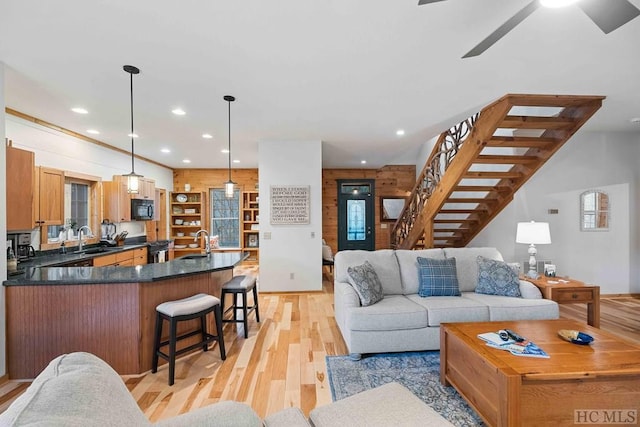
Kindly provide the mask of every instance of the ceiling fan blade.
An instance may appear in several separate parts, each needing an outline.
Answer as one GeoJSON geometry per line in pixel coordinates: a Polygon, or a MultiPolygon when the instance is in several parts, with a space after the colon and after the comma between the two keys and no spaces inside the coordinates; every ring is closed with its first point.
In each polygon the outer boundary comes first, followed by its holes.
{"type": "Polygon", "coordinates": [[[504,36],[533,12],[538,9],[539,5],[538,0],[534,0],[531,2],[503,24],[481,42],[463,56],[463,59],[480,55],[482,53],[504,36]]]}
{"type": "Polygon", "coordinates": [[[583,0],[577,4],[602,31],[607,34],[613,31],[640,15],[640,10],[626,0],[583,0]]]}
{"type": "Polygon", "coordinates": [[[445,1],[443,0],[419,0],[418,5],[422,5],[434,3],[442,1],[445,1]]]}

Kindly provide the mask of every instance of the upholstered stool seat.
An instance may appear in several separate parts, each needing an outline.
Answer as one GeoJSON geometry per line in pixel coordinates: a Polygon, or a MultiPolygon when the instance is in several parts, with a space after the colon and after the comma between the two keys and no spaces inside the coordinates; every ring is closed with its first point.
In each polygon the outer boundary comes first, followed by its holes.
{"type": "Polygon", "coordinates": [[[259,310],[258,297],[256,283],[256,277],[249,275],[239,275],[234,277],[222,286],[222,292],[221,296],[222,304],[223,322],[243,323],[244,329],[244,336],[248,339],[248,323],[247,316],[251,311],[255,311],[256,322],[260,323],[259,314],[259,310]],[[225,298],[227,294],[233,294],[233,305],[225,310],[225,298]],[[250,291],[253,295],[253,305],[248,307],[247,299],[247,295],[250,291]],[[232,317],[226,320],[224,317],[228,311],[232,311],[232,317]],[[238,310],[242,309],[242,319],[238,319],[238,310]],[[242,305],[238,305],[238,296],[242,297],[242,305]]]}
{"type": "Polygon", "coordinates": [[[222,312],[220,300],[213,296],[201,293],[180,300],[170,301],[159,304],[156,308],[156,318],[152,372],[157,372],[159,356],[168,361],[169,365],[169,372],[168,381],[169,385],[174,385],[175,361],[176,356],[200,347],[206,352],[210,343],[217,341],[219,346],[221,359],[225,361],[226,357],[222,327],[222,312]],[[177,337],[177,325],[179,321],[191,320],[200,318],[200,328],[177,337]],[[196,335],[201,335],[201,341],[176,351],[177,342],[196,335]],[[217,335],[212,335],[207,332],[206,315],[212,312],[214,313],[217,335]],[[169,340],[161,341],[163,320],[169,321],[169,340]],[[161,352],[161,348],[168,345],[169,347],[168,353],[161,352]]]}

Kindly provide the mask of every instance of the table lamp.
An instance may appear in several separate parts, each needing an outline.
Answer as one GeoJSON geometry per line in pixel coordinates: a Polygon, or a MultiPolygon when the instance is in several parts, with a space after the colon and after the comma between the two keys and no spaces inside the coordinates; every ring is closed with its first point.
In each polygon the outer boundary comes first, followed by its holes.
{"type": "Polygon", "coordinates": [[[517,224],[516,243],[520,243],[529,244],[528,254],[530,255],[529,262],[529,270],[526,276],[533,279],[537,279],[539,276],[536,270],[536,258],[537,250],[534,244],[550,244],[551,242],[549,227],[549,224],[545,222],[521,222],[517,224]]]}

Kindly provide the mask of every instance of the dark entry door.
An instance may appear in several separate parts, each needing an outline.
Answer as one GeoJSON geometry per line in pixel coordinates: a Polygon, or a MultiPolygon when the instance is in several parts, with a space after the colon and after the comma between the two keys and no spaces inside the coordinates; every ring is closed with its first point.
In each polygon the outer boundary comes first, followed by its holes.
{"type": "Polygon", "coordinates": [[[375,250],[375,224],[374,199],[375,180],[337,180],[338,184],[338,250],[375,250]]]}

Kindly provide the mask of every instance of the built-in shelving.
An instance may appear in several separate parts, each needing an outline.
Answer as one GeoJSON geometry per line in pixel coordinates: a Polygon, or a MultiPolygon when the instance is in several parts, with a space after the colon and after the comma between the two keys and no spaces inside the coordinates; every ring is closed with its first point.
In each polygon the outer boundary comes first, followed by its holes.
{"type": "Polygon", "coordinates": [[[176,258],[185,255],[193,253],[200,253],[206,244],[203,240],[204,234],[194,242],[196,232],[201,229],[206,229],[205,218],[205,194],[202,192],[172,192],[170,195],[170,219],[171,239],[174,240],[174,250],[176,258]],[[197,244],[196,248],[188,246],[197,244]]]}
{"type": "Polygon", "coordinates": [[[244,263],[255,264],[259,263],[259,193],[256,191],[244,191],[242,194],[241,217],[242,230],[241,240],[243,252],[249,252],[249,256],[244,263]]]}

